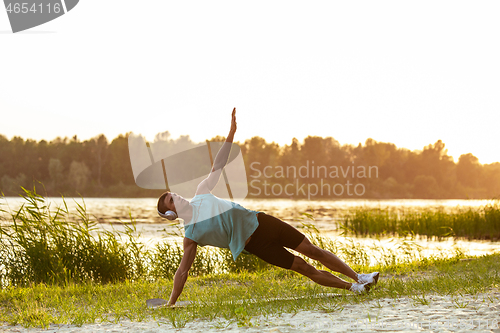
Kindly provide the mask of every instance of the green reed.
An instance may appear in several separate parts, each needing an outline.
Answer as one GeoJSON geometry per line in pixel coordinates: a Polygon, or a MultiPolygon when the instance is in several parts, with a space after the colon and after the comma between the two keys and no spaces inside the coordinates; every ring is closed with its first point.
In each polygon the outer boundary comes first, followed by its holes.
{"type": "Polygon", "coordinates": [[[470,239],[500,240],[500,205],[498,201],[494,201],[484,206],[477,208],[460,209],[454,212],[447,213],[441,209],[435,210],[425,209],[418,211],[406,211],[358,208],[345,215],[339,226],[347,235],[364,236],[413,236],[417,235],[439,239],[450,237],[470,239]]]}
{"type": "Polygon", "coordinates": [[[104,283],[127,279],[133,279],[143,274],[145,270],[143,259],[143,247],[133,235],[135,231],[133,227],[127,227],[125,232],[120,234],[108,231],[97,231],[97,222],[91,219],[86,212],[86,208],[84,204],[77,203],[76,212],[70,212],[65,201],[62,207],[52,210],[46,199],[39,195],[36,190],[30,191],[23,188],[25,202],[17,211],[11,212],[1,211],[10,215],[10,219],[3,221],[0,227],[0,272],[2,285],[24,285],[30,283],[59,283],[67,281],[94,281],[104,283]]]}

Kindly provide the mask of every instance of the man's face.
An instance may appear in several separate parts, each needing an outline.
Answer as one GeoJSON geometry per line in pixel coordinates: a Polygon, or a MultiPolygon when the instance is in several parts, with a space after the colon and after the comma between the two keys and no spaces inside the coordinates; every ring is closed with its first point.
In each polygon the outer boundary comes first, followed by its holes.
{"type": "Polygon", "coordinates": [[[178,194],[169,192],[165,197],[164,202],[167,209],[173,211],[178,215],[189,205],[189,203],[186,199],[179,195],[178,194]]]}

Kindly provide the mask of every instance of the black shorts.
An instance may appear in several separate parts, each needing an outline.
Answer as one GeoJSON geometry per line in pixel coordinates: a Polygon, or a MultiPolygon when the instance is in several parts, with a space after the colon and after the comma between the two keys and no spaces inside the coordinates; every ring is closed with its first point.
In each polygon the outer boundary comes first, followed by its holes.
{"type": "Polygon", "coordinates": [[[294,260],[294,255],[283,247],[294,249],[304,240],[305,235],[292,226],[275,217],[260,212],[258,215],[259,226],[252,235],[249,242],[244,249],[269,263],[286,269],[290,269],[294,260]]]}

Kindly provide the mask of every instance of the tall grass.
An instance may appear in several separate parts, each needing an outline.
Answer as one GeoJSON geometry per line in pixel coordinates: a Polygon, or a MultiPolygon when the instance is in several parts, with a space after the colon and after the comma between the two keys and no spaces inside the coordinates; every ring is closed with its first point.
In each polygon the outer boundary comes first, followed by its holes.
{"type": "Polygon", "coordinates": [[[349,235],[362,236],[409,236],[419,235],[427,237],[441,239],[447,237],[451,237],[469,239],[500,240],[500,203],[496,201],[479,208],[460,209],[455,212],[447,213],[442,210],[401,211],[358,208],[345,215],[339,226],[349,235]]]}
{"type": "Polygon", "coordinates": [[[84,281],[93,281],[104,283],[136,278],[144,273],[143,245],[139,243],[133,235],[134,231],[133,227],[128,227],[124,233],[120,234],[108,231],[98,231],[97,222],[92,220],[87,214],[85,205],[77,202],[76,213],[69,212],[65,200],[63,206],[52,210],[46,200],[34,190],[30,191],[23,188],[25,202],[17,211],[11,212],[2,211],[10,215],[10,219],[3,222],[0,228],[0,272],[2,285],[24,285],[30,283],[59,283],[67,281],[79,282],[84,281]]]}

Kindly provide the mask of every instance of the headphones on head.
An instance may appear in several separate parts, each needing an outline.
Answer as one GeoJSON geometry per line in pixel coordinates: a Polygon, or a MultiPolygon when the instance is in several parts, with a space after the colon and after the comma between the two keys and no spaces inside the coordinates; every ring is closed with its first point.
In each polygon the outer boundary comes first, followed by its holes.
{"type": "Polygon", "coordinates": [[[161,217],[166,218],[169,220],[174,220],[178,218],[178,215],[173,211],[169,211],[171,210],[164,212],[166,213],[161,213],[158,209],[157,211],[158,213],[161,217]]]}

